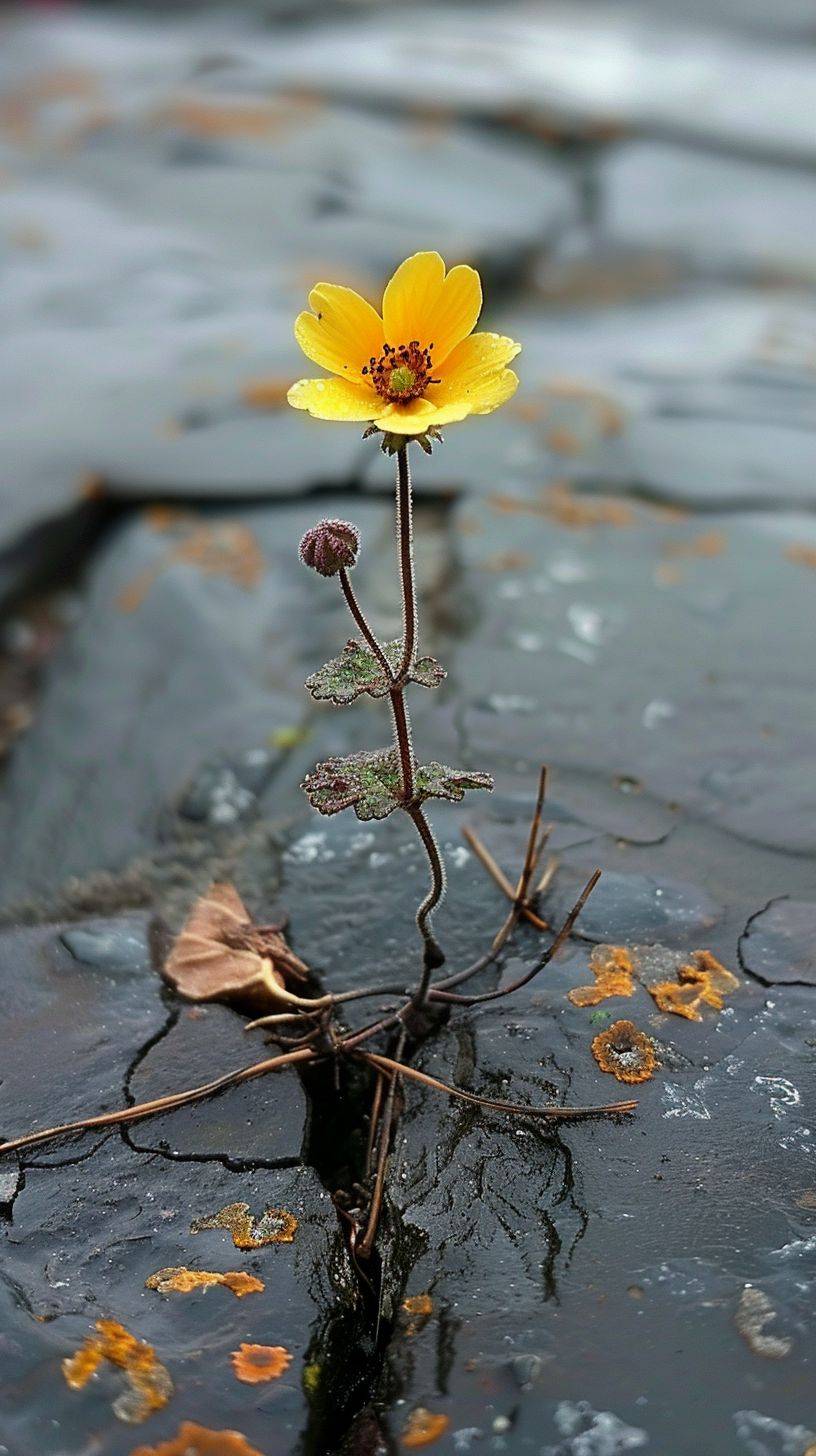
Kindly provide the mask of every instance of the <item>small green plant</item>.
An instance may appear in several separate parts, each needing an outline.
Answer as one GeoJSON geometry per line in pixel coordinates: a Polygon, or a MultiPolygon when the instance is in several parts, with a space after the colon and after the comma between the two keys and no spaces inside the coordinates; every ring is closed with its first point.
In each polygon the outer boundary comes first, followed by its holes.
{"type": "Polygon", "coordinates": [[[535,1119],[554,1120],[632,1111],[634,1101],[582,1108],[519,1105],[466,1092],[410,1066],[406,1054],[440,1014],[457,1006],[473,1006],[510,995],[542,972],[567,938],[600,873],[594,873],[556,935],[516,981],[478,994],[460,989],[496,962],[521,918],[547,932],[532,900],[550,879],[554,863],[533,883],[548,838],[541,819],[547,777],[542,769],[521,875],[514,888],[471,832],[468,841],[511,899],[510,910],[488,949],[471,964],[439,978],[445,958],[433,930],[433,915],[445,890],[444,863],[423,806],[433,798],[459,802],[468,789],[492,789],[491,776],[415,759],[406,694],[409,685],[433,690],[446,675],[434,658],[420,655],[408,449],[412,442],[430,454],[442,426],[494,410],[513,396],[519,380],[508,366],[520,349],[512,340],[492,333],[473,333],[483,301],[478,273],[463,264],[447,272],[440,256],[431,252],[414,255],[399,267],[384,291],[381,315],[351,289],[318,283],[294,329],[305,354],[333,377],[299,381],[289,390],[289,403],[319,418],[366,423],[365,437],[379,433],[383,451],[396,458],[396,524],[398,570],[402,601],[402,635],[382,643],[370,626],[353,589],[350,575],[360,550],[359,531],[346,520],[323,520],[305,534],[299,547],[302,561],[323,577],[336,577],[359,634],[307,680],[314,699],[347,707],[363,694],[388,700],[393,725],[393,745],[322,761],[302,785],[313,808],[326,816],[351,808],[362,821],[383,819],[398,809],[411,819],[427,855],[431,884],[415,915],[424,950],[415,983],[396,978],[377,985],[306,996],[286,983],[307,980],[307,970],[281,939],[281,926],[254,926],[233,886],[215,885],[193,908],[164,969],[176,989],[195,999],[230,999],[246,1007],[261,993],[274,1010],[247,1025],[267,1027],[284,1051],[204,1084],[145,1103],[17,1137],[0,1145],[0,1154],[32,1146],[64,1134],[137,1121],[277,1070],[345,1057],[365,1063],[374,1073],[364,1182],[353,1207],[337,1195],[352,1255],[363,1274],[377,1235],[400,1080],[406,1078],[483,1108],[535,1119]],[[350,1034],[340,1024],[344,1004],[367,997],[392,998],[375,1021],[350,1034]],[[370,1050],[374,1038],[387,1038],[388,1052],[370,1050]]]}

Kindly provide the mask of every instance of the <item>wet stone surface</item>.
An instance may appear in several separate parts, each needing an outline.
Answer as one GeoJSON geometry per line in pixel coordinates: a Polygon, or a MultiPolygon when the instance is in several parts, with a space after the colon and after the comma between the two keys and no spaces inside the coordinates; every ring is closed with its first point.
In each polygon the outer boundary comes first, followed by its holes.
{"type": "MultiPolygon", "coordinates": [[[[358,1029],[396,1004],[419,970],[414,910],[428,882],[418,836],[400,814],[378,825],[311,815],[297,786],[318,760],[391,743],[386,704],[364,700],[345,712],[312,703],[302,682],[342,649],[351,629],[335,588],[298,567],[297,539],[322,514],[356,521],[364,539],[354,584],[385,640],[399,636],[389,463],[355,426],[319,424],[285,407],[287,384],[308,372],[291,331],[310,284],[325,276],[377,298],[393,263],[420,246],[481,267],[489,305],[482,324],[522,341],[519,396],[499,414],[450,429],[445,445],[415,462],[422,641],[449,672],[439,691],[410,690],[418,755],[496,776],[496,792],[429,807],[449,873],[436,927],[453,971],[485,951],[509,906],[460,833],[470,823],[514,883],[541,761],[552,768],[545,814],[558,867],[538,911],[557,926],[596,867],[604,874],[561,956],[512,998],[456,1009],[411,1051],[415,1066],[464,1090],[530,1104],[594,1105],[636,1096],[634,1116],[572,1124],[510,1120],[404,1080],[375,1265],[357,1277],[331,1196],[361,1176],[372,1087],[363,1064],[266,1077],[128,1127],[69,1137],[0,1160],[0,1451],[15,1456],[125,1456],[174,1438],[183,1421],[238,1432],[262,1456],[393,1456],[425,1438],[440,1456],[812,1456],[816,1196],[812,664],[816,323],[811,252],[816,61],[812,12],[803,0],[577,6],[527,10],[478,4],[392,9],[279,1],[173,15],[70,10],[8,20],[0,69],[3,301],[0,595],[15,611],[0,636],[0,979],[7,1039],[0,1065],[0,1130],[4,1137],[199,1084],[275,1051],[234,1007],[182,1003],[156,973],[169,941],[212,879],[230,880],[259,924],[288,916],[287,940],[313,970],[311,989],[388,988],[344,1007],[340,1024],[358,1029]],[[125,1377],[111,1366],[74,1391],[60,1370],[103,1318],[153,1345],[175,1388],[166,1407],[135,1428],[114,1415],[125,1377]],[[608,946],[634,947],[683,991],[706,952],[738,979],[719,1006],[698,998],[695,1020],[663,1011],[636,974],[630,994],[574,1005],[608,946]],[[635,1086],[602,1071],[592,1046],[622,1019],[651,1041],[658,1066],[635,1086]],[[163,1269],[249,1275],[265,1287],[238,1299],[229,1286],[163,1294],[145,1282],[163,1269]],[[292,1363],[268,1384],[242,1384],[229,1358],[243,1343],[285,1348],[292,1363]],[[292,1241],[240,1248],[242,1232],[292,1226],[292,1241]]],[[[549,941],[528,924],[473,988],[484,993],[524,975],[549,941]]]]}

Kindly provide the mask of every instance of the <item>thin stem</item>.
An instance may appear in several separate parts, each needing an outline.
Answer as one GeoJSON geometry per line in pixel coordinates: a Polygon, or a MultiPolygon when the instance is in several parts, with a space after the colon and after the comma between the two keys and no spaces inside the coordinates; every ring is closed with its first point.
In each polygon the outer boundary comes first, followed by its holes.
{"type": "Polygon", "coordinates": [[[370,1178],[374,1148],[382,1103],[385,1078],[380,1070],[376,1068],[376,1076],[374,1092],[369,1118],[369,1127],[365,1160],[365,1179],[370,1178]]]}
{"type": "Polygon", "coordinates": [[[425,947],[422,975],[414,999],[414,1004],[421,1007],[426,1001],[432,971],[444,963],[444,955],[432,931],[431,922],[432,913],[443,897],[446,883],[444,866],[434,835],[421,807],[415,804],[407,811],[416,827],[428,856],[431,872],[431,886],[427,895],[418,908],[416,919],[425,947]]]}
{"type": "MultiPolygon", "coordinates": [[[[462,830],[462,835],[475,855],[509,900],[515,901],[517,893],[510,881],[482,841],[472,829],[465,825],[462,830]]],[[[547,930],[551,928],[546,920],[539,916],[530,906],[525,904],[521,909],[522,915],[539,930],[547,930]]]]}
{"type": "Polygon", "coordinates": [[[380,1054],[364,1052],[359,1056],[373,1066],[390,1073],[394,1083],[401,1075],[458,1099],[492,1110],[523,1116],[553,1120],[572,1120],[589,1116],[615,1114],[633,1110],[637,1105],[636,1099],[598,1106],[580,1107],[535,1107],[488,1098],[462,1090],[400,1062],[380,1054]]]}
{"type": "Polygon", "coordinates": [[[396,745],[400,762],[402,795],[403,803],[409,804],[414,794],[414,760],[411,736],[410,720],[405,702],[402,684],[398,684],[390,690],[390,704],[392,713],[396,745]]]}
{"type": "Polygon", "coordinates": [[[464,996],[449,992],[441,987],[432,987],[430,991],[430,999],[456,1004],[472,1005],[497,999],[513,993],[527,984],[549,964],[568,937],[589,896],[600,878],[601,872],[599,869],[593,873],[551,945],[526,974],[508,985],[492,991],[473,996],[464,996]]]}
{"type": "Polygon", "coordinates": [[[237,1085],[288,1065],[314,1059],[317,1054],[313,1049],[305,1048],[268,1059],[226,1074],[198,1087],[165,1096],[121,1110],[59,1125],[0,1144],[0,1154],[6,1153],[41,1143],[62,1134],[131,1122],[167,1111],[208,1096],[229,1086],[237,1085]]]}
{"type": "Polygon", "coordinates": [[[388,681],[393,681],[394,675],[386,657],[384,650],[370,627],[355,596],[347,569],[342,567],[339,573],[340,584],[346,601],[353,618],[365,640],[382,667],[388,681]]]}
{"type": "Polygon", "coordinates": [[[398,677],[403,678],[413,664],[417,633],[417,611],[413,551],[412,492],[407,450],[406,444],[397,451],[397,523],[399,558],[403,603],[403,655],[398,677]]]}
{"type": "Polygon", "coordinates": [[[398,1070],[402,1065],[401,1059],[407,1036],[404,1026],[400,1032],[395,1050],[396,1060],[387,1059],[392,1073],[380,1121],[377,1163],[375,1179],[365,1232],[358,1249],[359,1257],[364,1260],[369,1258],[378,1229],[384,1191],[386,1169],[392,1134],[398,1079],[398,1070]]]}

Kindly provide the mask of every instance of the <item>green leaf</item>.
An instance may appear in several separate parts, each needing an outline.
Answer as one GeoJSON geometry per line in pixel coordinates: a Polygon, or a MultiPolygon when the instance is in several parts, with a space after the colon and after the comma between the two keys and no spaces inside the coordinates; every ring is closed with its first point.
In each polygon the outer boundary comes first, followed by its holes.
{"type": "MultiPolygon", "coordinates": [[[[384,818],[401,806],[402,777],[397,751],[393,748],[356,753],[345,757],[335,757],[317,765],[314,771],[307,776],[302,786],[313,808],[327,817],[352,806],[358,818],[364,821],[384,818]]],[[[488,774],[456,770],[432,761],[415,769],[415,804],[430,798],[441,798],[456,802],[462,799],[467,789],[492,789],[493,781],[488,774]]]]}
{"type": "MultiPolygon", "coordinates": [[[[342,705],[349,704],[362,694],[367,693],[376,698],[386,696],[391,685],[379,661],[370,649],[355,639],[350,639],[339,656],[329,661],[307,679],[306,686],[314,699],[342,705]]],[[[417,659],[407,679],[429,688],[435,687],[447,676],[444,670],[434,658],[428,656],[417,659]]],[[[391,668],[395,673],[400,665],[403,645],[401,638],[384,644],[383,650],[391,668]]]]}

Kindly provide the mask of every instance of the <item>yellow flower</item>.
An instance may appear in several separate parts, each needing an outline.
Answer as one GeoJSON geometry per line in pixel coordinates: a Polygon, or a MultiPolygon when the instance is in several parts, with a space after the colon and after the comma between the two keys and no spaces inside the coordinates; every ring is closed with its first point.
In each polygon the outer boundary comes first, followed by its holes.
{"type": "Polygon", "coordinates": [[[518,385],[518,376],[507,366],[521,349],[512,339],[491,333],[472,333],[481,310],[482,294],[478,272],[463,264],[446,271],[444,261],[435,251],[414,254],[399,266],[384,291],[381,317],[370,304],[350,288],[320,282],[309,295],[310,311],[298,315],[294,334],[306,356],[336,377],[298,380],[288,391],[288,403],[324,420],[369,422],[389,435],[415,436],[474,414],[488,414],[510,399],[518,385]]]}

